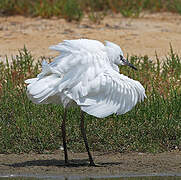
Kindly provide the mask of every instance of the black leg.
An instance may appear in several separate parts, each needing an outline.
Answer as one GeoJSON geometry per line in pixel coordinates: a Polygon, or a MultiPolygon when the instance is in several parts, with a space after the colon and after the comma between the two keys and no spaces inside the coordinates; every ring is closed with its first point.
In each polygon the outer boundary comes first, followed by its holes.
{"type": "Polygon", "coordinates": [[[65,164],[68,164],[68,156],[67,152],[66,137],[66,123],[67,109],[65,108],[63,117],[62,126],[61,124],[62,134],[63,144],[64,152],[65,164]]]}
{"type": "Polygon", "coordinates": [[[90,164],[90,166],[96,166],[94,162],[91,154],[89,150],[88,142],[87,141],[86,132],[84,126],[84,113],[85,112],[81,111],[81,118],[80,127],[83,139],[84,139],[85,146],[88,153],[90,164]]]}

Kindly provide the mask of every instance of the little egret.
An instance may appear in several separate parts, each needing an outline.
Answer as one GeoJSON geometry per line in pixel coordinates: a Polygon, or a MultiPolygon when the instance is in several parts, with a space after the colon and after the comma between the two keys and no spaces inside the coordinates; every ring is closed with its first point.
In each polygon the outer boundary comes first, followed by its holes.
{"type": "Polygon", "coordinates": [[[27,89],[27,96],[33,103],[40,104],[47,104],[52,103],[59,104],[63,104],[64,108],[64,113],[61,127],[64,151],[65,164],[68,164],[68,155],[67,153],[65,125],[67,113],[67,107],[73,103],[73,102],[80,106],[81,110],[80,127],[82,135],[89,158],[90,164],[91,166],[95,166],[91,153],[90,153],[85,130],[84,125],[84,112],[89,114],[98,118],[104,118],[114,113],[117,114],[123,114],[131,110],[138,102],[143,101],[146,96],[144,87],[137,81],[129,78],[119,73],[119,65],[127,65],[136,70],[136,67],[134,66],[126,60],[120,47],[112,42],[106,41],[105,45],[97,40],[81,39],[74,40],[65,40],[57,45],[52,46],[49,48],[60,52],[60,55],[54,59],[54,61],[48,64],[46,61],[42,61],[42,72],[35,78],[29,79],[24,82],[28,84],[27,89]]]}

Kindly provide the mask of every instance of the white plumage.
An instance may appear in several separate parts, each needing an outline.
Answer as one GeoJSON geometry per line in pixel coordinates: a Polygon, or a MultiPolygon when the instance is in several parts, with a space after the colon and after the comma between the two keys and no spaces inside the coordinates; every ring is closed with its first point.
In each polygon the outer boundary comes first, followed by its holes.
{"type": "Polygon", "coordinates": [[[35,78],[26,80],[27,85],[27,95],[34,103],[41,104],[47,104],[52,103],[61,104],[65,107],[73,101],[81,108],[81,110],[91,115],[101,118],[108,116],[113,113],[119,114],[123,114],[131,110],[135,105],[146,97],[144,87],[137,81],[131,79],[119,73],[118,65],[130,65],[123,56],[121,48],[115,44],[107,41],[105,45],[99,41],[84,39],[80,39],[76,40],[66,40],[49,48],[60,52],[60,55],[54,59],[54,61],[49,64],[44,60],[42,64],[42,72],[35,78]]]}

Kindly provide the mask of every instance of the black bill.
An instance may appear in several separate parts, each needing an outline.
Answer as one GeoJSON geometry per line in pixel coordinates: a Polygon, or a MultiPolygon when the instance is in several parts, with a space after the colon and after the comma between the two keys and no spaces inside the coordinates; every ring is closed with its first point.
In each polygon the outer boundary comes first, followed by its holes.
{"type": "Polygon", "coordinates": [[[134,69],[135,70],[137,70],[137,68],[132,64],[128,61],[126,59],[122,58],[121,61],[122,59],[123,64],[128,66],[134,69]]]}

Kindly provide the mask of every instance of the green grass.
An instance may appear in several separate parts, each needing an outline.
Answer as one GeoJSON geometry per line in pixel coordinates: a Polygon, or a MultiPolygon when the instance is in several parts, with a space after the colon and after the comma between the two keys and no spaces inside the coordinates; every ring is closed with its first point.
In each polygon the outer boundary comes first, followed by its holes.
{"type": "Polygon", "coordinates": [[[84,14],[88,14],[90,19],[96,22],[101,20],[106,14],[111,12],[116,13],[122,13],[123,16],[128,17],[138,17],[143,10],[148,10],[152,12],[168,11],[172,12],[181,13],[181,1],[179,0],[120,0],[83,0],[85,1],[79,0],[35,0],[2,0],[0,3],[0,13],[4,15],[11,15],[18,14],[28,16],[39,16],[47,18],[55,16],[63,17],[69,21],[74,20],[80,21],[84,14]]]}
{"type": "MultiPolygon", "coordinates": [[[[86,117],[87,135],[91,148],[95,151],[108,151],[127,152],[131,151],[148,152],[156,152],[169,151],[181,147],[181,68],[181,58],[173,52],[172,47],[169,54],[163,61],[162,66],[158,57],[156,64],[147,57],[130,57],[129,59],[139,70],[134,72],[131,68],[121,67],[121,72],[132,78],[140,81],[146,89],[146,93],[148,97],[144,102],[139,104],[129,112],[123,115],[112,115],[106,118],[98,119],[87,114],[86,117]]],[[[40,60],[36,62],[28,51],[25,49],[20,51],[10,64],[8,58],[6,63],[0,62],[0,153],[41,152],[52,151],[62,146],[61,131],[60,125],[61,125],[63,109],[61,105],[35,105],[27,99],[26,92],[26,87],[24,80],[31,77],[35,77],[40,71],[41,67],[40,60]]],[[[69,109],[67,124],[68,142],[68,149],[74,151],[85,151],[79,128],[79,121],[80,109],[77,107],[69,109]]]]}

